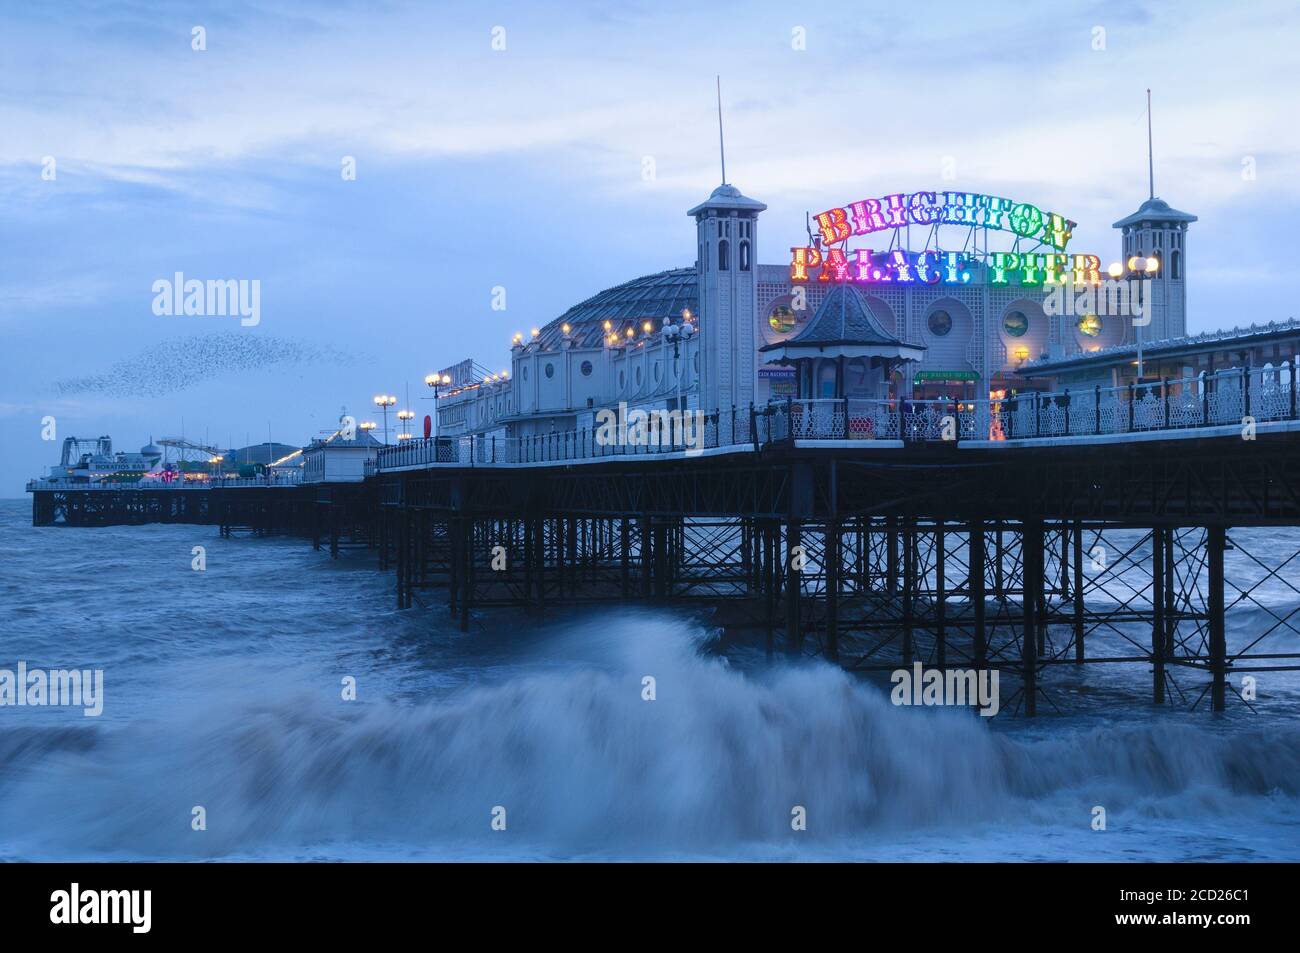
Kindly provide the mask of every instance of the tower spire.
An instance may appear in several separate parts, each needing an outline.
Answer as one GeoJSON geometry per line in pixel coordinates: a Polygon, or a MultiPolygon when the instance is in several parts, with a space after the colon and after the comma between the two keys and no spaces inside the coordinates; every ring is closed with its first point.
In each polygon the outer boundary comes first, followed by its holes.
{"type": "Polygon", "coordinates": [[[1151,95],[1151,91],[1149,87],[1146,91],[1147,95],[1148,142],[1149,187],[1149,198],[1154,200],[1154,184],[1153,161],[1152,134],[1151,95]]]}
{"type": "Polygon", "coordinates": [[[719,131],[720,159],[721,163],[722,184],[726,185],[725,158],[725,148],[723,134],[723,125],[720,86],[720,75],[716,75],[717,93],[717,100],[719,131]]]}

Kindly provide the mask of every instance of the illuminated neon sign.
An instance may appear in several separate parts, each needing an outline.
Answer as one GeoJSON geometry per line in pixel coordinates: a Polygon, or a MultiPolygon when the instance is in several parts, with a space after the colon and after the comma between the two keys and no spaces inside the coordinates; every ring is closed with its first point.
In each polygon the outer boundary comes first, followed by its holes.
{"type": "Polygon", "coordinates": [[[989,284],[996,286],[1012,285],[1032,286],[1065,284],[1090,285],[1101,283],[1101,266],[1099,256],[1083,254],[992,252],[982,264],[974,255],[960,252],[924,251],[916,253],[899,249],[877,253],[868,249],[848,252],[841,248],[796,247],[791,249],[790,281],[798,283],[811,281],[814,271],[818,282],[910,285],[969,284],[981,268],[989,284]]]}
{"type": "Polygon", "coordinates": [[[854,202],[845,207],[833,208],[815,215],[815,220],[823,245],[839,244],[851,237],[904,228],[910,225],[931,226],[941,225],[972,226],[1009,232],[1021,238],[1036,241],[1059,251],[1065,249],[1076,223],[1059,214],[1045,211],[1031,204],[976,193],[923,191],[912,193],[901,193],[854,202]]]}

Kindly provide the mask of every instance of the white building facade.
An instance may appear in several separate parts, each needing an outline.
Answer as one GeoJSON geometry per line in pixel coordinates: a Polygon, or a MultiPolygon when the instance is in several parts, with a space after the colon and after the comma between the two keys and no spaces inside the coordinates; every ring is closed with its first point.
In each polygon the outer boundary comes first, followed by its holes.
{"type": "Polygon", "coordinates": [[[644,276],[598,293],[513,343],[509,369],[442,390],[437,409],[437,434],[536,438],[594,428],[597,411],[621,405],[648,410],[698,409],[723,419],[786,398],[980,399],[1050,386],[1037,369],[1073,355],[1121,349],[1143,334],[1149,342],[1186,334],[1187,230],[1195,218],[1154,197],[1118,223],[1119,247],[1113,256],[1066,250],[1075,222],[1024,202],[964,192],[898,193],[855,202],[812,216],[807,244],[782,243],[781,264],[758,263],[760,218],[767,206],[725,183],[687,213],[696,222],[695,266],[644,276]],[[1117,295],[1134,285],[1141,316],[1117,295]],[[1076,292],[1092,287],[1093,298],[1076,300],[1076,292]],[[670,324],[688,334],[664,334],[670,324]]]}

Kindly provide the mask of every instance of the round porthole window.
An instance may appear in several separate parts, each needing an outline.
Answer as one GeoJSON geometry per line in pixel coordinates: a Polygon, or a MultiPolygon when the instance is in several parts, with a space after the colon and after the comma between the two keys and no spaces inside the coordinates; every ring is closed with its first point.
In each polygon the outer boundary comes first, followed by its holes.
{"type": "Polygon", "coordinates": [[[580,366],[580,371],[583,377],[592,375],[593,370],[592,362],[584,360],[580,366]]]}
{"type": "Polygon", "coordinates": [[[1085,314],[1078,319],[1077,328],[1080,333],[1089,337],[1095,337],[1099,336],[1103,328],[1103,324],[1101,318],[1095,314],[1085,314]]]}
{"type": "Polygon", "coordinates": [[[768,318],[769,327],[777,334],[788,334],[794,330],[796,323],[796,317],[794,312],[788,305],[780,305],[772,308],[768,318]]]}
{"type": "Polygon", "coordinates": [[[626,381],[625,372],[620,369],[619,376],[619,385],[620,389],[625,388],[626,381]]]}
{"type": "Polygon", "coordinates": [[[527,365],[523,365],[521,371],[522,379],[527,381],[529,376],[529,369],[527,365]]]}
{"type": "Polygon", "coordinates": [[[939,337],[945,336],[950,333],[952,326],[952,319],[950,313],[944,310],[936,310],[929,315],[928,322],[928,326],[930,331],[934,336],[939,337]]]}
{"type": "Polygon", "coordinates": [[[637,367],[635,373],[635,378],[637,385],[640,385],[642,378],[642,369],[639,367],[637,367]]]}
{"type": "Polygon", "coordinates": [[[1028,331],[1029,323],[1027,316],[1022,311],[1012,311],[1005,316],[1003,326],[1005,333],[1012,337],[1019,337],[1024,335],[1028,331]]]}
{"type": "Polygon", "coordinates": [[[548,379],[553,378],[554,374],[554,367],[553,363],[547,363],[544,367],[544,371],[545,375],[548,379]]]}

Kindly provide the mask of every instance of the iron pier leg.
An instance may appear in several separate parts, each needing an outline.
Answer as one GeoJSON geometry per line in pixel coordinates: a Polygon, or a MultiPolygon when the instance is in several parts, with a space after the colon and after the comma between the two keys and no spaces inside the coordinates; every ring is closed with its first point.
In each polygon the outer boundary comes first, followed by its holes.
{"type": "Polygon", "coordinates": [[[936,522],[935,529],[936,588],[935,599],[937,666],[942,670],[946,669],[946,609],[945,556],[945,523],[941,520],[936,522]]]}
{"type": "Polygon", "coordinates": [[[741,518],[739,524],[741,537],[740,546],[742,565],[742,573],[745,580],[746,594],[752,594],[756,588],[754,584],[752,552],[752,541],[753,537],[751,521],[745,518],[741,518]]]}
{"type": "Polygon", "coordinates": [[[778,549],[777,538],[777,524],[773,521],[767,521],[763,527],[763,566],[766,631],[766,654],[769,661],[774,655],[774,636],[776,611],[777,579],[776,561],[778,549]]]}
{"type": "Polygon", "coordinates": [[[1048,550],[1051,544],[1049,531],[1044,530],[1040,537],[1041,543],[1038,554],[1038,574],[1039,584],[1032,590],[1035,604],[1037,655],[1040,659],[1046,654],[1046,606],[1048,590],[1050,585],[1047,572],[1048,560],[1048,550]]]}
{"type": "Polygon", "coordinates": [[[1006,599],[1006,591],[1004,573],[1005,545],[1002,526],[1000,523],[995,533],[995,561],[994,565],[995,575],[994,589],[995,597],[1002,601],[1006,599]]]}
{"type": "Polygon", "coordinates": [[[578,588],[576,550],[576,540],[577,524],[575,519],[557,519],[557,560],[561,570],[561,597],[573,598],[578,588]]]}
{"type": "Polygon", "coordinates": [[[537,518],[532,521],[535,537],[533,548],[533,554],[535,562],[535,573],[537,604],[538,612],[544,612],[546,601],[546,572],[545,519],[537,518]]]}
{"type": "Polygon", "coordinates": [[[1022,664],[1023,668],[1025,713],[1029,718],[1036,714],[1038,647],[1037,633],[1039,626],[1037,616],[1038,595],[1043,588],[1043,532],[1041,522],[1036,519],[1024,522],[1022,529],[1023,625],[1022,640],[1022,664]]]}
{"type": "Polygon", "coordinates": [[[871,537],[867,536],[866,545],[863,546],[863,534],[870,532],[871,524],[861,518],[854,524],[853,543],[853,556],[854,578],[857,582],[859,592],[867,592],[871,587],[871,537]]]}
{"type": "Polygon", "coordinates": [[[842,571],[842,537],[843,527],[838,516],[838,470],[836,462],[832,457],[829,467],[829,491],[831,516],[826,526],[825,532],[823,558],[825,563],[826,583],[826,653],[833,662],[839,658],[838,633],[839,600],[842,571]]]}
{"type": "Polygon", "coordinates": [[[1226,699],[1226,647],[1224,581],[1224,554],[1226,547],[1226,529],[1220,525],[1207,529],[1208,592],[1209,638],[1210,664],[1212,673],[1212,711],[1224,712],[1226,699]]]}
{"type": "Polygon", "coordinates": [[[839,599],[842,573],[841,543],[842,527],[838,520],[832,520],[827,524],[825,532],[826,590],[826,649],[828,658],[834,662],[839,659],[838,634],[839,599]]]}
{"type": "MultiPolygon", "coordinates": [[[[910,668],[913,662],[914,646],[913,639],[915,588],[915,536],[913,518],[909,515],[904,521],[904,531],[902,535],[902,629],[902,642],[903,666],[910,668]]],[[[891,554],[894,549],[891,543],[891,554]]]]}
{"type": "Polygon", "coordinates": [[[461,585],[462,567],[461,542],[458,521],[454,517],[449,519],[446,525],[448,552],[448,569],[449,575],[448,598],[448,609],[451,617],[456,618],[458,614],[459,601],[461,585]]]}
{"type": "Polygon", "coordinates": [[[1084,594],[1082,560],[1083,540],[1082,525],[1080,521],[1075,521],[1073,528],[1073,545],[1072,549],[1073,561],[1073,628],[1075,656],[1075,663],[1083,663],[1085,659],[1084,594]]]}
{"type": "Polygon", "coordinates": [[[886,591],[888,596],[892,597],[898,594],[899,590],[898,579],[899,575],[898,554],[898,540],[897,521],[896,517],[889,517],[887,521],[886,542],[886,591]]]}
{"type": "Polygon", "coordinates": [[[790,518],[787,524],[787,543],[784,568],[785,570],[787,605],[787,649],[790,654],[797,654],[801,651],[802,643],[801,619],[802,609],[801,601],[802,571],[794,567],[795,550],[802,545],[801,524],[798,519],[790,518]]]}
{"type": "Polygon", "coordinates": [[[462,593],[459,602],[459,627],[462,632],[468,631],[473,587],[473,551],[472,542],[473,524],[472,519],[462,517],[459,521],[461,539],[460,544],[462,560],[461,565],[462,593]]]}
{"type": "Polygon", "coordinates": [[[555,538],[556,573],[558,599],[563,602],[567,593],[571,594],[572,584],[570,578],[572,570],[569,556],[571,551],[569,535],[572,530],[572,521],[557,517],[552,525],[555,538]]]}
{"type": "Polygon", "coordinates": [[[653,590],[656,598],[663,599],[669,595],[667,581],[670,558],[669,548],[670,528],[666,520],[660,520],[653,530],[655,538],[654,549],[654,569],[653,590]]]}
{"type": "Polygon", "coordinates": [[[651,594],[651,588],[653,568],[652,562],[654,546],[653,547],[651,522],[649,517],[642,517],[640,524],[641,528],[640,550],[641,574],[640,594],[642,599],[648,599],[651,594]]]}
{"type": "Polygon", "coordinates": [[[397,562],[395,574],[396,582],[396,608],[400,610],[405,608],[406,562],[406,539],[408,531],[405,508],[400,511],[401,518],[398,526],[397,553],[396,551],[397,562]]]}
{"type": "Polygon", "coordinates": [[[526,518],[520,521],[520,529],[522,537],[523,561],[523,602],[526,609],[531,607],[533,587],[533,574],[534,570],[532,522],[530,518],[526,518]]]}
{"type": "Polygon", "coordinates": [[[1174,581],[1175,583],[1174,544],[1177,531],[1169,528],[1164,535],[1165,548],[1164,567],[1165,575],[1164,594],[1165,600],[1164,619],[1165,625],[1162,640],[1164,656],[1166,660],[1173,658],[1174,644],[1174,637],[1176,626],[1174,581]]]}
{"type": "Polygon", "coordinates": [[[987,655],[984,526],[983,522],[976,522],[971,525],[969,535],[969,580],[968,585],[973,613],[973,644],[974,666],[978,674],[985,666],[987,655]]]}
{"type": "Polygon", "coordinates": [[[626,598],[630,597],[630,521],[625,517],[620,520],[620,556],[622,596],[626,598]]]}
{"type": "Polygon", "coordinates": [[[1152,562],[1151,566],[1152,582],[1151,597],[1153,612],[1151,636],[1153,676],[1153,701],[1157,706],[1164,703],[1165,658],[1164,645],[1165,620],[1164,615],[1165,606],[1164,589],[1165,578],[1164,565],[1165,548],[1164,539],[1166,531],[1161,528],[1153,528],[1151,534],[1152,562]]]}

